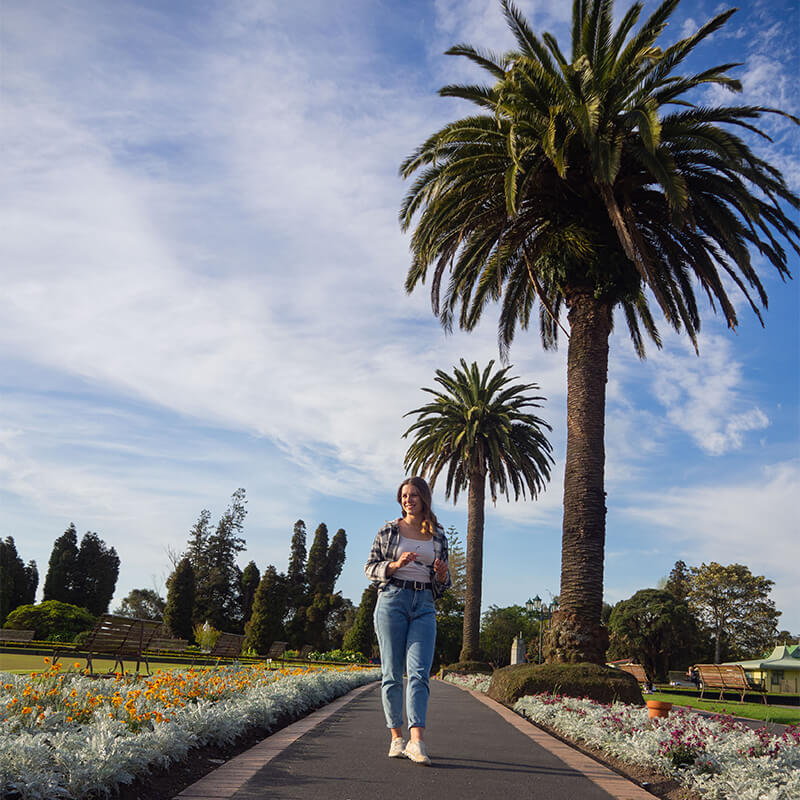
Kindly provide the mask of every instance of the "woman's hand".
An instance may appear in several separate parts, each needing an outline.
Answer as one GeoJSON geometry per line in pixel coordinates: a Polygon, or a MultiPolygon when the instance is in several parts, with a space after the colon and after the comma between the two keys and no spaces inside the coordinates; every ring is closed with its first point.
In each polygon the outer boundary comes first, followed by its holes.
{"type": "Polygon", "coordinates": [[[445,583],[447,578],[448,568],[448,564],[440,559],[436,558],[433,565],[437,580],[441,583],[445,583]]]}
{"type": "Polygon", "coordinates": [[[397,561],[390,562],[386,571],[387,576],[390,576],[397,570],[418,559],[418,555],[416,552],[408,551],[404,551],[400,556],[397,561]]]}

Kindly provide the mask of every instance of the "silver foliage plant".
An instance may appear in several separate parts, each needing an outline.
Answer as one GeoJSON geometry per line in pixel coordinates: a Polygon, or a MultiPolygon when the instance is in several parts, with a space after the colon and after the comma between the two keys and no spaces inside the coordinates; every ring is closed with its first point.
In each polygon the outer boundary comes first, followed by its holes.
{"type": "MultiPolygon", "coordinates": [[[[280,716],[294,717],[323,705],[355,688],[379,678],[378,670],[346,672],[325,670],[313,673],[276,678],[274,673],[259,684],[214,701],[202,699],[170,712],[170,721],[133,731],[123,722],[100,713],[84,724],[68,723],[64,712],[54,711],[38,721],[9,718],[0,727],[0,797],[16,791],[22,800],[80,800],[84,798],[110,798],[119,785],[128,783],[155,768],[163,768],[183,760],[191,748],[232,743],[250,727],[272,729],[280,716]]],[[[0,690],[0,705],[15,696],[28,680],[27,676],[4,676],[5,684],[0,690]]],[[[64,685],[64,691],[97,691],[97,681],[74,674],[64,685]]],[[[236,668],[229,668],[228,674],[233,677],[236,668]]]]}

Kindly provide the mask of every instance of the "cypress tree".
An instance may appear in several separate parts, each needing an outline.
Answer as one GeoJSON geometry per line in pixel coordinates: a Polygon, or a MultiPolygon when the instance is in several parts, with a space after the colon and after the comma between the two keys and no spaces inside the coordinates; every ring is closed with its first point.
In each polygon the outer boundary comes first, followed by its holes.
{"type": "Polygon", "coordinates": [[[251,649],[262,655],[267,653],[272,642],[285,640],[283,621],[286,612],[287,592],[287,577],[278,573],[273,565],[268,565],[256,591],[251,616],[245,627],[245,638],[242,649],[251,649]]]}
{"type": "Polygon", "coordinates": [[[327,593],[333,593],[335,584],[341,574],[345,559],[345,554],[347,542],[347,538],[344,529],[340,528],[334,536],[327,553],[326,562],[324,573],[324,579],[321,583],[320,590],[327,593]]]}
{"type": "Polygon", "coordinates": [[[344,636],[342,645],[343,649],[362,653],[366,658],[370,658],[377,645],[377,640],[375,634],[373,617],[378,595],[376,586],[370,585],[363,591],[360,604],[356,613],[353,625],[344,636]]]}
{"type": "Polygon", "coordinates": [[[76,563],[78,555],[77,532],[74,523],[70,523],[64,534],[55,540],[50,557],[43,592],[43,600],[56,600],[67,603],[81,605],[75,591],[76,563]]]}
{"type": "Polygon", "coordinates": [[[307,579],[305,567],[307,555],[306,544],[306,530],[304,520],[298,519],[294,526],[290,552],[290,556],[287,573],[287,580],[289,596],[289,606],[296,610],[302,602],[307,593],[307,579]]]}
{"type": "Polygon", "coordinates": [[[94,532],[87,532],[82,539],[75,563],[74,591],[75,595],[74,604],[84,607],[96,617],[107,611],[113,595],[119,573],[120,560],[114,548],[109,546],[94,532]]]}
{"type": "Polygon", "coordinates": [[[251,615],[255,594],[261,579],[260,573],[255,562],[250,561],[242,573],[242,589],[241,593],[242,601],[242,625],[246,624],[251,615]]]}
{"type": "Polygon", "coordinates": [[[164,612],[164,623],[175,638],[193,640],[192,617],[195,601],[195,575],[191,560],[185,556],[178,564],[167,582],[168,593],[166,606],[164,612]]]}
{"type": "Polygon", "coordinates": [[[316,530],[312,545],[309,551],[306,569],[307,581],[311,597],[324,590],[326,582],[326,572],[329,546],[328,531],[326,524],[321,522],[316,530]]]}
{"type": "Polygon", "coordinates": [[[4,541],[0,540],[0,628],[3,624],[9,613],[20,606],[33,603],[38,582],[38,573],[35,562],[31,561],[26,567],[17,551],[13,537],[9,536],[4,541]]]}

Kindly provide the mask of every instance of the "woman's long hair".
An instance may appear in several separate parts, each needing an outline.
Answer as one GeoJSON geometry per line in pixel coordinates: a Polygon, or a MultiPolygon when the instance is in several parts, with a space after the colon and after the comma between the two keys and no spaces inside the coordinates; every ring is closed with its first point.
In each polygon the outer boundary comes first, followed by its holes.
{"type": "Polygon", "coordinates": [[[413,485],[418,491],[423,507],[421,532],[432,536],[435,529],[441,527],[436,516],[432,510],[432,492],[427,482],[421,477],[414,476],[406,479],[399,486],[397,492],[397,501],[401,506],[401,512],[404,518],[405,513],[402,507],[402,493],[403,487],[409,484],[413,485]]]}

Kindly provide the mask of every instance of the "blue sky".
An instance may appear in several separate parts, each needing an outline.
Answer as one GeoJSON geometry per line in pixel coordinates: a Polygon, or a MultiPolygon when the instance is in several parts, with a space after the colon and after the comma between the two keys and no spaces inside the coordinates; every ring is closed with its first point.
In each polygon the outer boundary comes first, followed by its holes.
{"type": "MultiPolygon", "coordinates": [[[[466,110],[456,101],[436,96],[440,85],[479,78],[467,62],[442,55],[450,45],[464,41],[501,51],[513,46],[495,0],[333,1],[121,2],[10,0],[0,9],[2,126],[0,272],[0,536],[13,535],[24,560],[36,559],[43,579],[53,541],[70,524],[97,532],[120,553],[122,564],[115,603],[134,587],[162,587],[170,569],[167,549],[181,550],[201,508],[219,517],[236,487],[245,486],[249,500],[243,560],[285,569],[293,521],[348,531],[347,561],[338,587],[357,603],[365,583],[362,567],[377,528],[398,513],[393,494],[403,475],[405,412],[420,405],[437,368],[498,357],[493,310],[473,334],[443,334],[424,292],[404,295],[409,243],[396,221],[405,187],[397,175],[398,164],[430,133],[466,110]]],[[[800,482],[798,281],[785,283],[762,264],[770,305],[764,329],[737,297],[741,326],[732,334],[706,307],[699,354],[662,325],[665,347],[639,362],[621,321],[612,337],[607,416],[607,489],[606,600],[615,602],[663,579],[675,561],[740,563],[774,580],[782,627],[800,633],[797,518],[800,482]]],[[[522,332],[510,352],[515,376],[540,385],[556,459],[553,481],[540,500],[487,507],[483,604],[506,605],[558,593],[565,420],[565,349],[545,354],[534,332],[522,332]]],[[[795,2],[746,2],[695,64],[742,61],[743,103],[776,105],[798,115],[798,10],[795,2]]],[[[765,123],[775,143],[757,145],[800,191],[797,129],[773,118],[765,123]]],[[[536,30],[567,40],[569,3],[520,2],[536,30]]],[[[664,39],[687,35],[725,5],[683,2],[664,39]]],[[[435,492],[436,511],[466,537],[466,511],[435,492]]],[[[731,100],[710,89],[703,101],[731,100]]]]}

